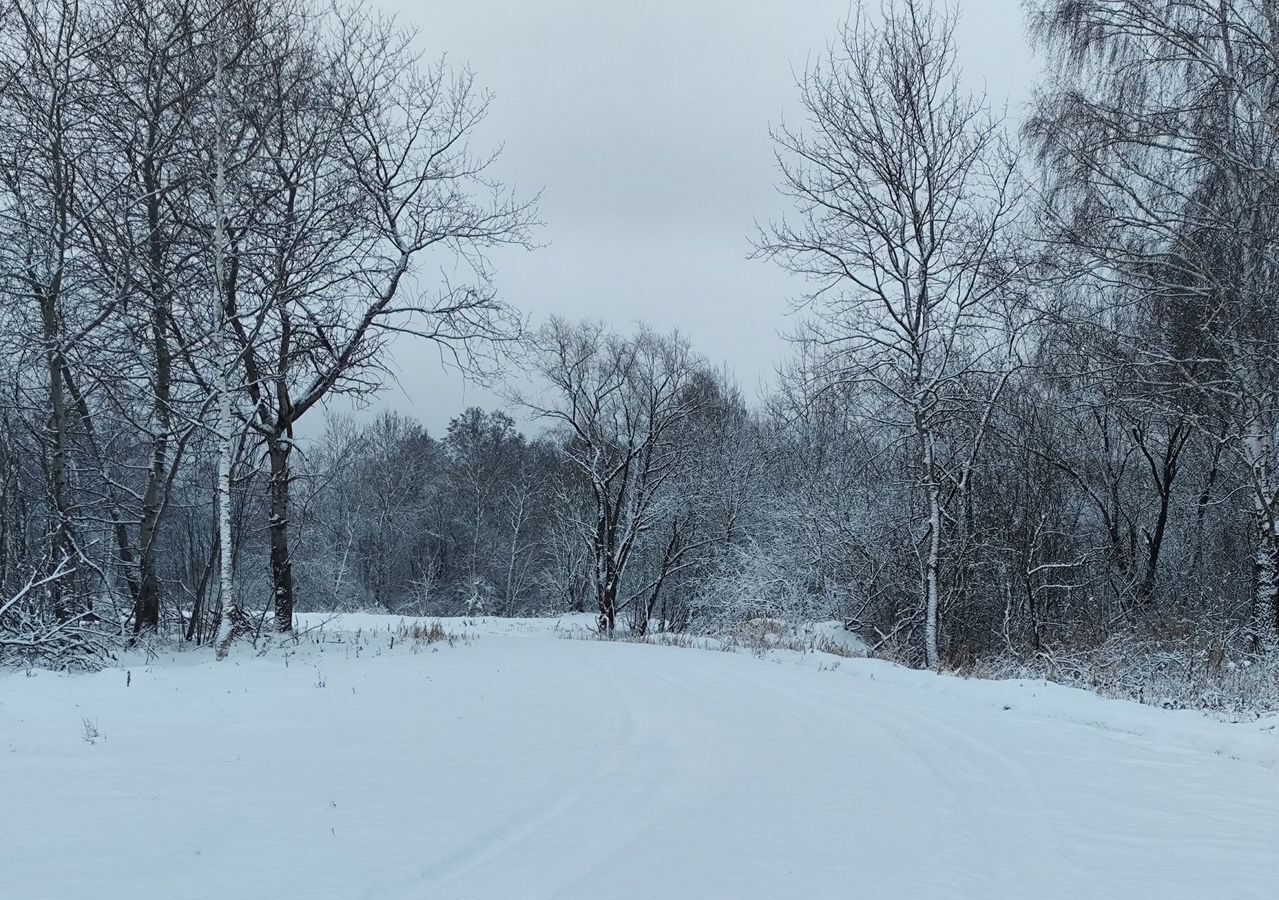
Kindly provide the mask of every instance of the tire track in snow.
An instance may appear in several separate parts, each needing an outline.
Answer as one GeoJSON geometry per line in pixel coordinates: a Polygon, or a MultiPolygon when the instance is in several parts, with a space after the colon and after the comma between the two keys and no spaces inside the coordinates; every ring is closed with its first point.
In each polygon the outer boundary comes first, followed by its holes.
{"type": "MultiPolygon", "coordinates": [[[[372,890],[367,898],[471,897],[464,886],[469,876],[493,867],[500,868],[502,858],[513,854],[559,820],[609,794],[621,782],[622,796],[629,801],[624,809],[613,809],[585,839],[594,843],[596,858],[606,858],[623,851],[631,840],[660,823],[683,798],[652,771],[630,769],[627,763],[643,755],[671,748],[660,745],[653,746],[641,741],[652,713],[638,710],[634,699],[652,687],[648,679],[637,679],[626,667],[613,665],[613,661],[597,659],[595,651],[608,645],[583,642],[581,660],[590,671],[589,683],[605,688],[612,699],[609,709],[622,713],[622,726],[610,739],[591,752],[598,759],[591,772],[526,807],[511,820],[468,837],[460,847],[398,882],[397,888],[372,890]]],[[[571,886],[589,877],[595,868],[576,847],[573,851],[589,870],[572,873],[564,883],[571,886]]],[[[560,896],[562,888],[552,888],[545,892],[520,894],[522,900],[560,896]]],[[[585,818],[600,818],[588,812],[585,818]]],[[[530,885],[521,890],[534,891],[530,885]]]]}
{"type": "MultiPolygon", "coordinates": [[[[529,895],[528,900],[556,900],[563,897],[591,895],[593,886],[602,878],[616,877],[619,867],[629,862],[629,848],[637,839],[650,832],[668,826],[673,817],[697,802],[695,797],[681,791],[667,779],[660,778],[655,770],[649,770],[629,793],[633,802],[622,809],[610,809],[605,826],[608,832],[593,834],[577,852],[575,867],[534,895],[529,895]]],[[[660,740],[634,741],[624,751],[626,760],[644,759],[646,754],[660,753],[664,762],[673,770],[707,771],[714,765],[714,754],[707,749],[712,742],[704,719],[689,716],[681,685],[676,675],[662,667],[634,671],[631,661],[609,664],[607,672],[619,701],[634,712],[637,697],[650,708],[636,718],[649,724],[672,718],[672,708],[683,705],[678,716],[680,727],[678,739],[674,741],[670,732],[662,731],[660,740]],[[663,685],[669,690],[656,701],[654,689],[663,685]]],[[[599,671],[601,665],[592,659],[591,664],[599,671]]],[[[601,644],[605,647],[632,646],[601,644]]],[[[641,653],[652,648],[637,648],[641,653]]]]}
{"type": "MultiPolygon", "coordinates": [[[[997,710],[932,693],[831,675],[814,677],[813,669],[731,655],[718,659],[704,651],[565,640],[554,645],[563,662],[621,717],[621,725],[598,744],[589,774],[544,796],[510,821],[482,830],[417,874],[398,892],[370,896],[554,900],[608,896],[676,896],[640,879],[661,879],[651,865],[674,857],[674,870],[689,863],[698,874],[721,869],[739,883],[774,864],[774,877],[812,883],[816,866],[836,873],[831,883],[875,882],[862,896],[941,898],[1077,896],[1081,877],[1100,877],[1099,888],[1116,887],[1104,873],[1080,871],[1080,864],[1098,864],[1097,844],[1060,831],[1108,806],[1106,797],[1078,804],[1060,790],[1045,790],[1055,776],[1047,748],[1060,737],[1052,721],[1022,720],[1009,729],[997,710]],[[804,767],[804,778],[788,779],[778,765],[804,767]],[[896,858],[920,861],[901,871],[883,863],[896,858]],[[1027,742],[1023,728],[1047,728],[1027,742]],[[1019,743],[1005,751],[997,741],[1016,737],[1019,743]],[[799,830],[800,840],[789,840],[783,829],[799,830]]],[[[1080,750],[1106,753],[1094,731],[1081,729],[1080,750]]],[[[730,897],[715,885],[678,896],[730,897]]],[[[1119,768],[1144,745],[1116,758],[1119,768]]]]}
{"type": "MultiPolygon", "coordinates": [[[[793,721],[792,736],[800,744],[819,744],[846,729],[849,717],[856,717],[861,748],[868,757],[879,761],[891,760],[901,771],[874,773],[881,784],[896,785],[903,799],[923,785],[930,799],[928,814],[916,818],[910,844],[928,848],[930,858],[946,857],[953,864],[943,868],[949,873],[964,873],[978,882],[965,885],[955,896],[1027,897],[1031,886],[1017,869],[1001,861],[1007,857],[984,830],[964,827],[964,820],[980,807],[971,795],[960,790],[954,777],[935,762],[935,755],[922,751],[914,736],[935,727],[931,720],[915,716],[916,728],[904,733],[901,714],[894,708],[888,715],[868,708],[873,701],[834,682],[815,691],[810,676],[786,670],[783,663],[768,667],[762,665],[738,672],[698,667],[696,671],[711,684],[710,696],[725,696],[741,689],[741,676],[749,671],[752,677],[751,697],[773,713],[773,727],[788,719],[793,721]],[[994,862],[975,873],[969,863],[974,857],[994,862]],[[890,747],[895,752],[873,751],[875,746],[890,747]]],[[[930,897],[948,896],[957,885],[936,879],[929,885],[930,897]]],[[[844,779],[865,773],[851,771],[853,764],[847,761],[828,772],[832,779],[844,779]]]]}
{"type": "Polygon", "coordinates": [[[598,752],[599,762],[589,774],[570,782],[569,786],[551,792],[500,823],[467,837],[456,849],[397,881],[395,886],[379,886],[365,894],[365,900],[387,900],[400,897],[409,898],[434,897],[438,891],[514,848],[551,822],[573,809],[592,793],[593,788],[617,773],[619,749],[633,744],[636,728],[631,708],[607,678],[597,678],[594,683],[606,687],[616,701],[610,708],[623,714],[621,726],[607,743],[611,750],[598,752]]]}

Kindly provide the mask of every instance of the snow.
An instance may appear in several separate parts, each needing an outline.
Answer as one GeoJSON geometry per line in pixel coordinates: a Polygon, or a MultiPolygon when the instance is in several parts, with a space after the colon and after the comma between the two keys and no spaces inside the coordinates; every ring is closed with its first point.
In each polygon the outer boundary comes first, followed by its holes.
{"type": "Polygon", "coordinates": [[[901,669],[881,662],[791,651],[732,653],[584,639],[590,618],[443,621],[461,641],[415,644],[386,616],[309,617],[301,644],[259,655],[242,645],[222,664],[194,651],[135,660],[91,676],[0,674],[0,896],[18,898],[358,898],[478,900],[685,898],[747,900],[786,898],[1270,898],[1279,862],[1279,735],[1275,720],[1231,725],[1188,712],[1168,712],[1035,682],[977,682],[901,669]]]}

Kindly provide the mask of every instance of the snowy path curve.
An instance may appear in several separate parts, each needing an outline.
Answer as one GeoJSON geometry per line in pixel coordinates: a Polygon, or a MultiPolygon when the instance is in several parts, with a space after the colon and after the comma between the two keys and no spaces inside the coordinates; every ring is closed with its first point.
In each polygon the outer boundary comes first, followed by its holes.
{"type": "Polygon", "coordinates": [[[841,898],[1269,898],[1279,860],[1279,775],[1266,752],[1275,735],[1245,731],[1244,752],[1229,752],[1241,728],[1103,701],[1056,687],[968,684],[855,660],[832,672],[748,655],[491,634],[464,648],[356,659],[335,652],[280,660],[158,665],[125,683],[112,671],[85,679],[0,677],[0,867],[3,896],[30,898],[113,897],[366,898],[370,900],[571,900],[841,898]],[[105,736],[90,745],[80,732],[89,717],[105,736]]]}

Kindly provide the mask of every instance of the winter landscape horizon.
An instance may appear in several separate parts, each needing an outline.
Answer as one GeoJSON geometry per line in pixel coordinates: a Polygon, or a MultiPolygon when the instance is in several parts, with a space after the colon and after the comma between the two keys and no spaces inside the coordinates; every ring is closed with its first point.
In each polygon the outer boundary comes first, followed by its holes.
{"type": "Polygon", "coordinates": [[[295,0],[0,0],[0,899],[496,900],[925,900],[1241,900],[1274,896],[1279,839],[1279,21],[1273,0],[806,0],[418,4],[295,0]]]}

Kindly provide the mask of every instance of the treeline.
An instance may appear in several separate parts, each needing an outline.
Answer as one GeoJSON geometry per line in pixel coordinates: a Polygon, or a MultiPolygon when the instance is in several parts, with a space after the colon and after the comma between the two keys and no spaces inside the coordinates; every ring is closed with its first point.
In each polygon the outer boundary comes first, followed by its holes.
{"type": "Polygon", "coordinates": [[[524,239],[534,211],[485,180],[486,157],[464,149],[485,104],[467,74],[419,66],[395,28],[353,11],[118,0],[91,5],[10,3],[3,25],[4,396],[1,401],[0,647],[48,661],[90,658],[122,630],[227,644],[249,630],[292,627],[294,609],[379,609],[418,615],[593,612],[603,633],[712,629],[756,619],[841,619],[878,653],[930,667],[1040,658],[1131,639],[1213,667],[1279,647],[1279,501],[1274,440],[1279,421],[1279,218],[1279,25],[1267,0],[1035,2],[1030,35],[1050,64],[1025,127],[1013,136],[983,97],[966,92],[955,61],[954,13],[918,0],[857,12],[799,83],[803,124],[775,128],[781,186],[794,210],[755,235],[756,252],[809,280],[797,307],[794,358],[765,398],[749,400],[680,335],[553,320],[528,332],[492,292],[484,248],[524,239]],[[435,436],[409,418],[331,419],[318,439],[295,444],[294,425],[334,394],[375,390],[388,336],[406,331],[436,343],[465,363],[503,360],[514,414],[467,409],[435,436]],[[474,276],[420,300],[419,259],[443,251],[474,276]]]}

